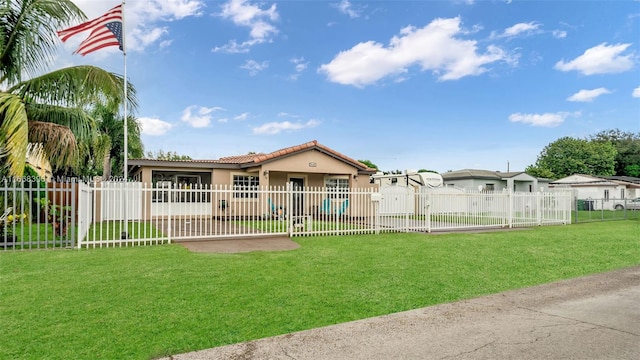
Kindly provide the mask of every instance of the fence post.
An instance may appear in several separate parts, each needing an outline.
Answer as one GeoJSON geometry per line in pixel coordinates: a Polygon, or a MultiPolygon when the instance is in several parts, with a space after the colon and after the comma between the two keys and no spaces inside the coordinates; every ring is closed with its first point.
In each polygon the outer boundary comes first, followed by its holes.
{"type": "Polygon", "coordinates": [[[430,207],[431,199],[431,194],[428,194],[426,207],[427,211],[426,211],[427,231],[429,233],[431,233],[431,205],[430,207]]]}
{"type": "Polygon", "coordinates": [[[542,226],[542,205],[543,207],[542,198],[542,193],[543,192],[540,191],[536,192],[536,218],[538,226],[542,226]]]}
{"type": "Polygon", "coordinates": [[[293,210],[293,187],[291,182],[287,182],[285,188],[286,192],[286,207],[287,211],[283,211],[284,221],[286,221],[287,227],[287,232],[289,237],[293,237],[293,218],[292,214],[293,210]]]}
{"type": "Polygon", "coordinates": [[[508,228],[513,228],[513,223],[514,203],[514,193],[513,191],[510,187],[507,194],[508,198],[508,217],[507,222],[508,228]]]}
{"type": "Polygon", "coordinates": [[[76,204],[77,194],[77,190],[79,186],[79,183],[75,181],[70,181],[69,185],[71,193],[71,224],[70,228],[71,234],[71,248],[75,247],[77,232],[76,226],[75,228],[78,206],[80,204],[76,204]]]}
{"type": "Polygon", "coordinates": [[[168,220],[167,231],[168,243],[170,244],[171,243],[172,233],[172,222],[171,209],[173,205],[172,204],[172,192],[173,184],[171,184],[168,188],[168,198],[167,200],[169,205],[167,208],[167,222],[168,220]]]}

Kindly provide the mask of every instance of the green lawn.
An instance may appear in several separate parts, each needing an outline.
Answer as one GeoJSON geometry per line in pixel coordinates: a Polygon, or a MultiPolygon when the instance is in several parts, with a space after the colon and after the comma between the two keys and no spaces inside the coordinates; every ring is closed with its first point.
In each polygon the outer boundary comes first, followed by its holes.
{"type": "Polygon", "coordinates": [[[640,221],[614,221],[473,234],[394,234],[296,238],[302,247],[293,251],[228,254],[191,253],[179,245],[75,250],[0,252],[0,359],[146,359],[296,331],[447,302],[640,264],[640,221]]]}
{"type": "MultiPolygon", "coordinates": [[[[10,227],[11,232],[16,236],[19,244],[17,248],[22,249],[45,248],[67,246],[71,246],[72,233],[77,232],[77,226],[69,228],[66,234],[61,236],[56,234],[52,225],[43,223],[33,223],[23,222],[10,227]]],[[[123,229],[122,222],[118,221],[106,221],[98,223],[92,223],[84,240],[89,241],[112,240],[121,238],[121,233],[123,229]]],[[[132,222],[128,222],[127,231],[127,235],[129,239],[153,239],[164,238],[166,235],[152,223],[148,222],[132,222]]],[[[4,242],[4,237],[0,235],[0,243],[4,242]]]]}
{"type": "MultiPolygon", "coordinates": [[[[107,240],[120,239],[123,228],[123,223],[119,221],[106,221],[98,223],[92,223],[86,237],[86,241],[107,240]]],[[[151,222],[141,222],[133,221],[127,223],[127,235],[128,239],[147,239],[162,238],[167,236],[151,222]]]]}
{"type": "Polygon", "coordinates": [[[640,210],[594,210],[590,211],[584,210],[576,211],[572,211],[572,222],[576,223],[594,221],[621,220],[636,220],[640,219],[640,210]]]}

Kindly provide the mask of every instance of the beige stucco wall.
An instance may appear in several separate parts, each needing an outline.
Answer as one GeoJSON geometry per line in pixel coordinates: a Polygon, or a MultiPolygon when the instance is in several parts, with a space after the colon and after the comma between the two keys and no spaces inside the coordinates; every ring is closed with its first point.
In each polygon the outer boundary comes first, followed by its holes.
{"type": "MultiPolygon", "coordinates": [[[[358,169],[340,160],[319,151],[313,150],[280,158],[262,165],[243,169],[211,169],[211,185],[215,187],[233,185],[233,175],[243,175],[258,176],[260,180],[260,186],[283,187],[293,178],[302,178],[306,187],[324,187],[327,177],[337,177],[349,179],[349,187],[371,187],[376,185],[370,184],[368,175],[358,176],[358,169]]],[[[268,202],[270,198],[275,196],[264,195],[259,198],[234,198],[230,195],[226,201],[230,209],[254,207],[260,212],[268,212],[270,206],[268,202]]],[[[139,173],[143,183],[152,184],[152,171],[171,171],[198,172],[207,171],[204,169],[186,167],[182,169],[172,168],[159,168],[144,167],[139,173]]],[[[304,205],[305,210],[320,206],[322,199],[305,198],[304,205]]],[[[222,215],[219,202],[223,199],[218,199],[212,204],[212,212],[214,216],[222,215]]],[[[235,212],[227,210],[227,214],[235,212]]],[[[146,210],[150,208],[148,203],[146,210]]]]}

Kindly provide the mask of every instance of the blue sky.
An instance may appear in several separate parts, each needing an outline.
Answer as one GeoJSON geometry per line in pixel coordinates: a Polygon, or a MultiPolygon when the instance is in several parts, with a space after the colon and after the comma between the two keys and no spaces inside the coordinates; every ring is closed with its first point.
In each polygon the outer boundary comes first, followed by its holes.
{"type": "MultiPolygon", "coordinates": [[[[268,152],[314,140],[354,158],[370,160],[384,170],[429,169],[441,172],[466,168],[520,171],[534,162],[545,146],[564,136],[583,138],[606,129],[640,132],[640,1],[621,1],[457,1],[293,1],[127,0],[125,7],[128,80],[136,87],[140,106],[134,114],[143,125],[143,140],[146,151],[174,151],[200,160],[257,152],[268,152]]],[[[114,46],[84,56],[70,55],[87,35],[81,34],[62,44],[54,67],[83,64],[95,65],[120,74],[124,72],[123,54],[114,46]]],[[[91,18],[98,17],[120,1],[73,0],[91,18]]]]}

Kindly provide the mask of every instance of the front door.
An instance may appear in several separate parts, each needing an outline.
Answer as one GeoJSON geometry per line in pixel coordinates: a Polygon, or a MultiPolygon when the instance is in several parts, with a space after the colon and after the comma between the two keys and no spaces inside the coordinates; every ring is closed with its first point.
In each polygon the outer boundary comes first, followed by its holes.
{"type": "Polygon", "coordinates": [[[304,178],[293,178],[293,177],[289,180],[292,185],[293,193],[292,197],[293,203],[293,210],[292,215],[295,216],[304,215],[304,199],[302,191],[304,186],[304,178]]]}

